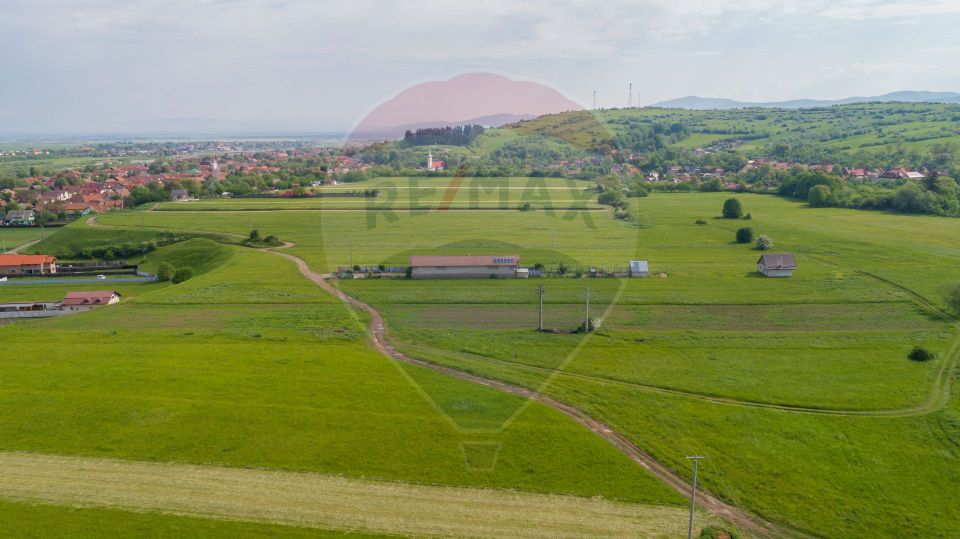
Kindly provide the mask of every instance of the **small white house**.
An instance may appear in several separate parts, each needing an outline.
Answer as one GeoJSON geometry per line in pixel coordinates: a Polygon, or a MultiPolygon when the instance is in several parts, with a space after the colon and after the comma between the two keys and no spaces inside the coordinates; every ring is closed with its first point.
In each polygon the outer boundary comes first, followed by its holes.
{"type": "Polygon", "coordinates": [[[797,266],[794,256],[788,252],[781,254],[763,254],[758,261],[758,271],[763,275],[769,277],[791,277],[797,266]]]}
{"type": "Polygon", "coordinates": [[[645,261],[630,261],[629,266],[629,277],[645,277],[649,276],[649,271],[648,262],[644,260],[645,261]]]}

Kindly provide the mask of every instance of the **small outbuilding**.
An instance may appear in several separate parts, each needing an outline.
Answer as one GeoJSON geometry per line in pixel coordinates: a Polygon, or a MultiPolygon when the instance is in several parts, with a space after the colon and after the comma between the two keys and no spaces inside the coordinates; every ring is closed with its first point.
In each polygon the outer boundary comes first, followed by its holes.
{"type": "Polygon", "coordinates": [[[644,261],[630,261],[629,266],[629,277],[649,277],[649,269],[647,261],[643,260],[644,261]]]}
{"type": "Polygon", "coordinates": [[[758,272],[767,277],[791,277],[797,265],[793,254],[787,253],[779,254],[763,254],[758,261],[758,272]]]}

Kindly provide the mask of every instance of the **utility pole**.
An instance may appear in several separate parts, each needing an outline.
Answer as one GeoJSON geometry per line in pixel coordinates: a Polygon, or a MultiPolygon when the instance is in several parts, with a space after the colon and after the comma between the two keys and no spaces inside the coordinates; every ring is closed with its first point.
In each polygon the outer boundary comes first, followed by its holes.
{"type": "Polygon", "coordinates": [[[543,322],[544,318],[543,307],[543,300],[545,292],[545,287],[542,285],[538,285],[539,305],[539,316],[538,331],[542,332],[544,328],[544,324],[543,322]]]}
{"type": "Polygon", "coordinates": [[[592,108],[595,110],[597,107],[596,94],[596,90],[593,90],[593,104],[592,108]]]}
{"type": "Polygon", "coordinates": [[[590,313],[589,315],[590,307],[590,288],[587,286],[585,294],[585,321],[584,328],[586,333],[590,332],[590,313]]]}
{"type": "Polygon", "coordinates": [[[353,267],[352,248],[352,238],[348,239],[349,255],[349,263],[351,268],[353,267]]]}
{"type": "Polygon", "coordinates": [[[693,461],[693,471],[694,469],[692,487],[690,499],[690,508],[688,532],[688,539],[692,539],[693,535],[694,516],[697,479],[698,465],[699,460],[706,457],[700,456],[688,456],[687,458],[693,461]]]}
{"type": "Polygon", "coordinates": [[[628,83],[628,108],[632,108],[632,83],[628,83]]]}

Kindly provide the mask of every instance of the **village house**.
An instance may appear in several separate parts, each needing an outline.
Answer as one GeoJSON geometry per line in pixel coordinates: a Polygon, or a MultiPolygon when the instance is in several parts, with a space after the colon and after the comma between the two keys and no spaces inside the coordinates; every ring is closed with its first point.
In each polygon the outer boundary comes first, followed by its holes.
{"type": "Polygon", "coordinates": [[[471,256],[413,256],[409,258],[412,279],[442,278],[513,278],[517,277],[519,266],[519,255],[493,255],[471,256]]]}
{"type": "Polygon", "coordinates": [[[34,226],[36,217],[34,210],[30,209],[26,210],[10,210],[6,212],[4,219],[4,224],[7,226],[34,226]]]}
{"type": "Polygon", "coordinates": [[[119,303],[121,295],[117,292],[113,291],[84,291],[82,292],[68,292],[62,302],[62,310],[67,311],[85,311],[99,306],[119,303]]]}
{"type": "Polygon", "coordinates": [[[791,277],[797,266],[794,255],[787,253],[781,254],[763,254],[758,261],[758,271],[763,275],[767,277],[791,277]]]}
{"type": "Polygon", "coordinates": [[[55,257],[43,255],[1,254],[0,255],[0,276],[43,275],[55,274],[57,270],[55,257]]]}
{"type": "Polygon", "coordinates": [[[170,192],[170,197],[171,201],[186,201],[190,199],[190,197],[187,191],[183,189],[172,189],[170,192]]]}

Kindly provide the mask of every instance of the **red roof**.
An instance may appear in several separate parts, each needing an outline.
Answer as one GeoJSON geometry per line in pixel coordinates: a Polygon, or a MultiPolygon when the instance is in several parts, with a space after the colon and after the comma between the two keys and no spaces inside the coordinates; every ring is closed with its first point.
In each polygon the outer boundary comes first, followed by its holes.
{"type": "Polygon", "coordinates": [[[78,292],[68,292],[63,301],[63,305],[79,305],[102,304],[108,304],[114,295],[119,296],[119,293],[112,291],[80,291],[78,292]]]}
{"type": "Polygon", "coordinates": [[[13,266],[32,265],[51,264],[55,263],[56,259],[55,257],[44,255],[31,255],[9,254],[0,254],[0,266],[13,266]]]}
{"type": "Polygon", "coordinates": [[[438,267],[491,266],[517,266],[520,258],[516,255],[483,255],[481,256],[411,256],[409,260],[412,267],[438,267]]]}

